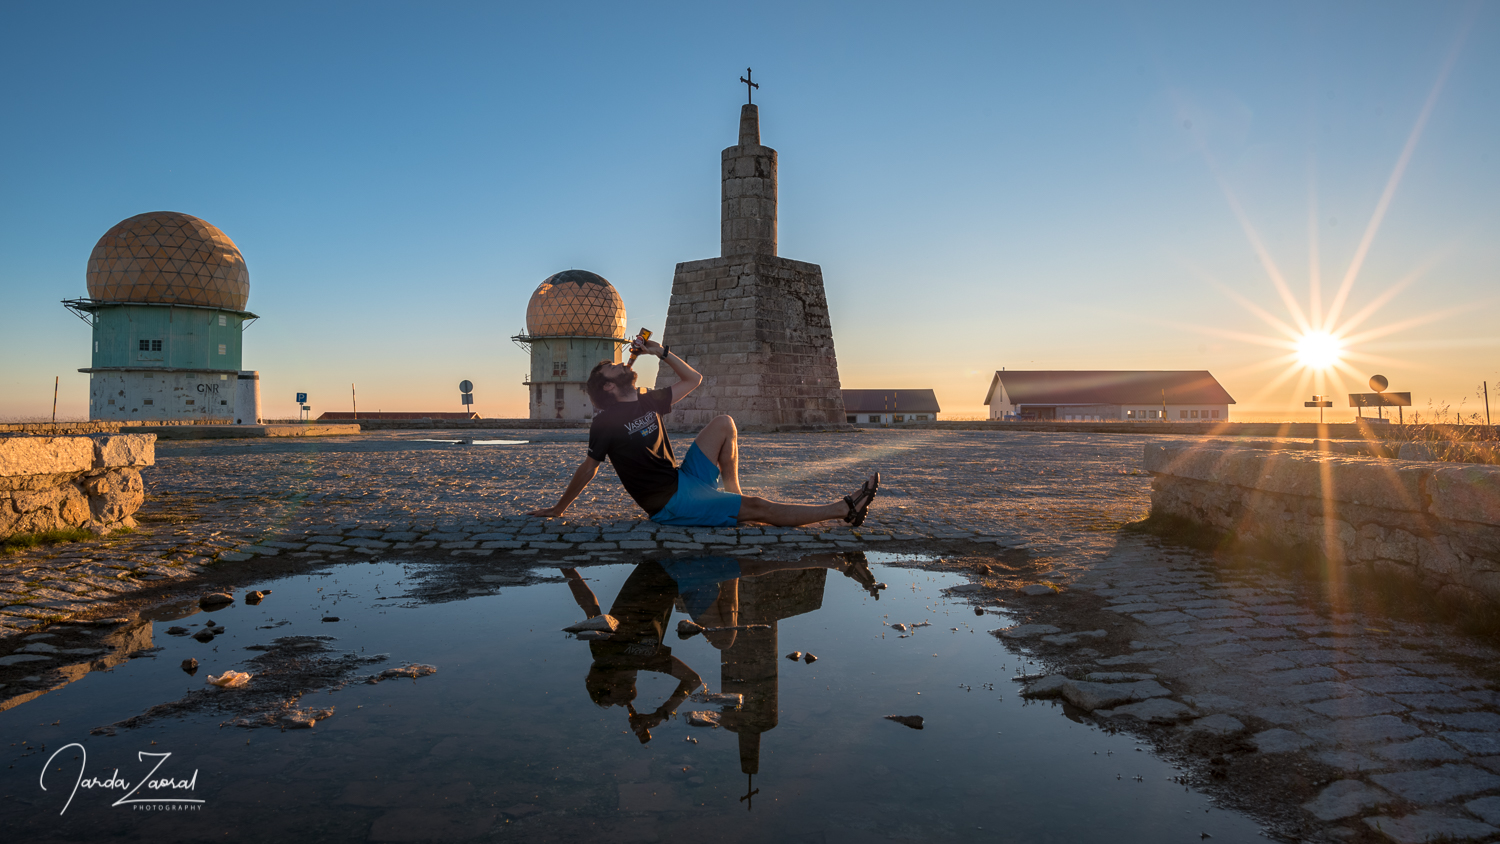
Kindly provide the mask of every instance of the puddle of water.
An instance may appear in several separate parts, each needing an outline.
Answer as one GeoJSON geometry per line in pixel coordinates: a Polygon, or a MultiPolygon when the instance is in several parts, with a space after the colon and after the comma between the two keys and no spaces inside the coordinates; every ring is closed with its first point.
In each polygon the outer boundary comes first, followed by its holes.
{"type": "Polygon", "coordinates": [[[274,590],[259,607],[236,604],[212,614],[163,609],[152,623],[156,657],[130,660],[0,714],[6,766],[0,770],[0,824],[32,841],[74,841],[106,836],[127,840],[457,840],[504,835],[529,841],[648,841],[710,837],[717,841],[975,841],[1103,842],[1246,841],[1259,837],[1255,823],[1169,781],[1176,772],[1132,738],[1071,721],[1055,703],[1022,701],[1009,678],[1026,666],[987,632],[1006,623],[943,594],[959,577],[876,565],[872,574],[890,585],[876,601],[857,583],[827,569],[780,571],[716,584],[735,564],[710,560],[668,572],[655,563],[585,568],[582,581],[511,587],[509,574],[485,575],[476,594],[439,604],[416,601],[426,567],[391,563],[348,565],[259,585],[274,590]],[[106,737],[89,732],[204,686],[205,675],[246,668],[247,647],[291,635],[339,637],[331,647],[365,655],[391,654],[368,672],[410,661],[437,665],[436,675],[308,694],[300,705],[335,708],[334,716],[304,730],[221,728],[222,712],[165,718],[106,737]],[[167,752],[154,778],[197,779],[192,789],[145,789],[133,797],[197,799],[201,804],[114,804],[127,788],[74,789],[84,750],[88,776],[136,785],[167,752]],[[622,624],[616,641],[580,642],[558,629],[582,618],[591,595],[622,624]],[[739,710],[680,700],[700,678],[712,691],[744,694],[739,710]],[[676,622],[688,616],[707,626],[765,624],[769,627],[678,638],[676,622]],[[163,634],[173,624],[199,630],[209,618],[226,631],[208,643],[163,634]],[[689,727],[688,711],[720,712],[721,728],[689,727]],[[886,715],[921,715],[921,731],[885,719],[886,715]],[[931,622],[902,639],[889,625],[931,622]],[[194,678],[178,667],[187,656],[201,662],[194,678]],[[788,661],[791,650],[816,654],[814,663],[788,661]]]}
{"type": "Polygon", "coordinates": [[[514,445],[527,444],[529,440],[494,439],[490,440],[469,439],[438,439],[419,438],[412,440],[416,442],[431,442],[453,444],[486,445],[514,445]]]}
{"type": "Polygon", "coordinates": [[[937,563],[941,559],[937,556],[915,553],[904,553],[882,552],[865,552],[866,557],[871,565],[886,565],[898,563],[919,564],[937,563]]]}

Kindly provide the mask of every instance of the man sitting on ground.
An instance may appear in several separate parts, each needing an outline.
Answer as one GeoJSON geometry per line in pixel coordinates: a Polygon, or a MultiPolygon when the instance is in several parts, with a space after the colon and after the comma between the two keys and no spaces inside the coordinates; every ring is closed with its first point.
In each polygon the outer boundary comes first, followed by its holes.
{"type": "Polygon", "coordinates": [[[718,415],[699,433],[679,468],[661,417],[702,383],[702,375],[658,342],[636,339],[631,350],[660,357],[680,379],[668,388],[642,392],[635,387],[636,373],[624,364],[603,361],[591,371],[586,389],[598,412],[592,423],[587,454],[555,506],[531,512],[531,516],[559,517],[594,478],[601,462],[608,457],[627,492],[658,524],[690,526],[732,526],[749,521],[779,526],[797,526],[835,519],[860,527],[878,490],[879,473],[872,475],[857,491],[837,502],[826,504],[789,504],[741,494],[738,475],[737,428],[731,416],[718,415]]]}

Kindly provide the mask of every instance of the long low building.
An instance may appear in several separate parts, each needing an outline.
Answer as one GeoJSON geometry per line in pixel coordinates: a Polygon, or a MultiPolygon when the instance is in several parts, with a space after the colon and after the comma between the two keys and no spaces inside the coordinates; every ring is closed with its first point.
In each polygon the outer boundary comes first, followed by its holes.
{"type": "Polygon", "coordinates": [[[423,419],[448,421],[477,420],[481,418],[478,413],[470,412],[377,412],[328,411],[320,415],[317,421],[400,420],[419,420],[423,419]]]}
{"type": "Polygon", "coordinates": [[[842,393],[847,423],[859,425],[901,424],[936,421],[941,408],[932,389],[894,390],[866,389],[843,389],[842,393]]]}
{"type": "Polygon", "coordinates": [[[1000,371],[996,372],[985,399],[990,419],[1024,421],[1229,421],[1229,405],[1237,403],[1208,371],[1000,371]]]}

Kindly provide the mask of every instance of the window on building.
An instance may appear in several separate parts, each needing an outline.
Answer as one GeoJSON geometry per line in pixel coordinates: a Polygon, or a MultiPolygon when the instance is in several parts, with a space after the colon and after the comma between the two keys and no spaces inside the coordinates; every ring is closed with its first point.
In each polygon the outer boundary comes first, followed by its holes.
{"type": "Polygon", "coordinates": [[[149,398],[143,400],[143,405],[147,406],[151,406],[154,404],[154,400],[149,398]]]}
{"type": "Polygon", "coordinates": [[[218,355],[227,355],[227,344],[218,344],[218,355]]]}
{"type": "Polygon", "coordinates": [[[567,360],[553,360],[553,377],[558,378],[563,378],[567,377],[567,360]]]}
{"type": "Polygon", "coordinates": [[[1188,418],[1188,411],[1184,410],[1180,410],[1179,413],[1180,414],[1179,418],[1184,419],[1188,418]]]}
{"type": "Polygon", "coordinates": [[[107,404],[112,406],[115,405],[115,401],[113,398],[109,398],[107,404]]]}
{"type": "Polygon", "coordinates": [[[897,414],[893,416],[893,422],[900,423],[905,422],[905,415],[897,414]]]}
{"type": "Polygon", "coordinates": [[[192,406],[195,405],[195,400],[191,399],[187,399],[184,403],[188,406],[192,406]]]}
{"type": "Polygon", "coordinates": [[[870,415],[866,418],[868,423],[878,423],[881,421],[881,417],[878,415],[870,415]]]}
{"type": "Polygon", "coordinates": [[[852,415],[848,415],[846,418],[848,423],[853,424],[857,423],[857,416],[852,415]]]}
{"type": "Polygon", "coordinates": [[[1191,413],[1191,417],[1194,418],[1198,418],[1199,416],[1199,411],[1197,410],[1192,410],[1191,413]]]}
{"type": "Polygon", "coordinates": [[[555,387],[555,407],[560,410],[564,408],[565,404],[565,388],[560,385],[555,387]]]}
{"type": "Polygon", "coordinates": [[[921,422],[929,421],[929,417],[925,414],[915,415],[914,420],[921,422]]]}
{"type": "Polygon", "coordinates": [[[543,403],[543,387],[539,384],[535,386],[536,398],[536,402],[539,407],[543,403]]]}
{"type": "Polygon", "coordinates": [[[139,341],[139,351],[150,351],[150,341],[144,339],[139,341]]]}
{"type": "Polygon", "coordinates": [[[222,314],[218,316],[218,325],[222,327],[227,325],[227,316],[222,314]]]}
{"type": "Polygon", "coordinates": [[[1220,411],[1214,409],[1211,413],[1211,418],[1220,418],[1220,411]]]}
{"type": "Polygon", "coordinates": [[[163,340],[151,340],[151,351],[156,351],[158,352],[163,350],[163,340]]]}

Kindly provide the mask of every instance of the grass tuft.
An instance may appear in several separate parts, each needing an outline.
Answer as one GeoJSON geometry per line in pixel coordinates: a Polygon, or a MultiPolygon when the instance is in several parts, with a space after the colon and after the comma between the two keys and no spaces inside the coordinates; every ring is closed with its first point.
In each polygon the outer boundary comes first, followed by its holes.
{"type": "Polygon", "coordinates": [[[95,538],[95,534],[82,528],[68,528],[37,533],[13,535],[0,541],[0,554],[7,554],[42,546],[74,542],[95,538]]]}

